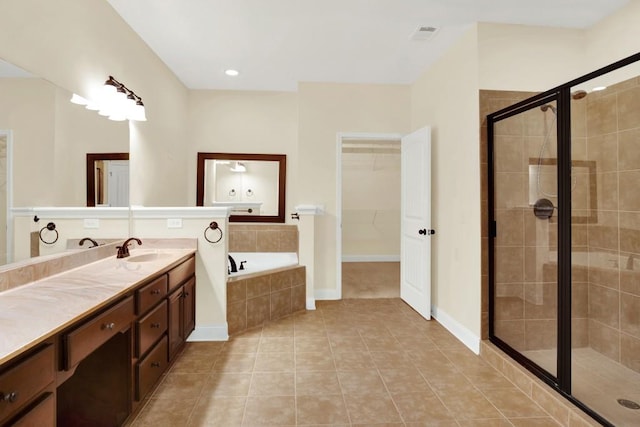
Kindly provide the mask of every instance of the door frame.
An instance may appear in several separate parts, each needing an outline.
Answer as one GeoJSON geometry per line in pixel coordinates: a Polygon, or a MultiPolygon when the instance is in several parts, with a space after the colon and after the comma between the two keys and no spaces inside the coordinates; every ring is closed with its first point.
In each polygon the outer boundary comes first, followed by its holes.
{"type": "Polygon", "coordinates": [[[342,201],[342,186],[343,182],[342,171],[342,144],[347,141],[360,140],[381,141],[396,140],[400,141],[404,134],[397,133],[378,133],[356,132],[338,132],[336,140],[336,299],[342,299],[342,201]]]}
{"type": "Polygon", "coordinates": [[[7,264],[13,262],[14,255],[13,250],[13,238],[14,234],[13,213],[13,141],[13,135],[11,130],[4,129],[0,129],[0,136],[5,136],[7,141],[6,154],[6,224],[0,226],[6,226],[6,240],[4,243],[6,254],[6,260],[7,264]]]}

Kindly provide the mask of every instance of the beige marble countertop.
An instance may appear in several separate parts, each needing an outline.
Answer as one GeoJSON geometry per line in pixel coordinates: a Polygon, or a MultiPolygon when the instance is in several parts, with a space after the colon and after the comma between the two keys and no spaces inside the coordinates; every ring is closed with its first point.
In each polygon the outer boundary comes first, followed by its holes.
{"type": "Polygon", "coordinates": [[[131,248],[129,258],[117,259],[115,255],[30,283],[15,288],[0,292],[0,365],[50,337],[85,316],[105,306],[128,292],[131,288],[141,284],[147,279],[181,259],[196,252],[194,248],[173,249],[169,248],[141,249],[131,248]],[[143,262],[132,262],[137,255],[157,254],[157,258],[143,262]]]}

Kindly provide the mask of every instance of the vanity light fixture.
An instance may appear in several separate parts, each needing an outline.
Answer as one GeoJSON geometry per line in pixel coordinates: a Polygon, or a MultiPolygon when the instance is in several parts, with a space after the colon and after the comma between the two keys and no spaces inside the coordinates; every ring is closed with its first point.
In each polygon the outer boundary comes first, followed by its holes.
{"type": "Polygon", "coordinates": [[[235,162],[235,166],[230,169],[232,172],[246,172],[246,168],[244,164],[240,162],[235,162]]]}
{"type": "Polygon", "coordinates": [[[225,74],[228,76],[234,77],[239,75],[239,71],[234,69],[227,69],[226,71],[225,69],[225,74]]]}
{"type": "Polygon", "coordinates": [[[108,117],[110,120],[119,121],[127,120],[138,121],[146,121],[146,114],[142,98],[133,91],[111,76],[109,76],[98,95],[97,99],[89,100],[83,98],[74,93],[70,102],[81,105],[85,105],[86,109],[98,111],[98,114],[108,117]]]}

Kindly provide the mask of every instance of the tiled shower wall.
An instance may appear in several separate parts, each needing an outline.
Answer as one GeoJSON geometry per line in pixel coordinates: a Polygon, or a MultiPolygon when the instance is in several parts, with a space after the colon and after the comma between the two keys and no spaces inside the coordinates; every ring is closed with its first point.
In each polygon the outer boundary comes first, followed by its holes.
{"type": "Polygon", "coordinates": [[[298,229],[296,225],[273,224],[229,224],[229,252],[298,252],[298,229]]]}
{"type": "MultiPolygon", "coordinates": [[[[603,91],[590,93],[586,98],[586,119],[583,127],[586,140],[586,158],[596,162],[597,202],[597,215],[591,215],[587,231],[589,259],[588,276],[589,346],[610,358],[640,373],[640,78],[634,78],[609,87],[603,91]]],[[[576,133],[576,125],[571,130],[576,133]]]]}
{"type": "MultiPolygon", "coordinates": [[[[640,87],[640,78],[634,78],[572,102],[572,151],[574,183],[572,193],[573,308],[573,347],[589,347],[640,373],[640,223],[640,87]],[[593,168],[576,166],[579,161],[593,168]]],[[[549,251],[554,251],[557,232],[555,221],[540,222],[533,217],[528,201],[528,180],[526,163],[518,168],[518,158],[530,163],[530,158],[537,158],[544,135],[542,120],[550,120],[551,114],[536,109],[496,127],[496,148],[503,154],[496,159],[497,182],[496,195],[496,218],[503,223],[496,239],[497,278],[497,325],[503,337],[520,350],[552,348],[555,343],[556,265],[547,258],[549,251]]],[[[480,91],[481,128],[483,296],[482,306],[483,338],[487,338],[488,330],[487,136],[486,115],[533,95],[525,92],[480,91]]],[[[543,157],[555,157],[555,147],[543,157]]]]}

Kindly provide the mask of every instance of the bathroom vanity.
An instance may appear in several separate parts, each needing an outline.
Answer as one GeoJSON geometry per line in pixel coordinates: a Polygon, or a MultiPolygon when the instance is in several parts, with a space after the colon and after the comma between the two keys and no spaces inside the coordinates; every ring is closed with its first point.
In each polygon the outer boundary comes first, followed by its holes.
{"type": "Polygon", "coordinates": [[[0,426],[121,426],[138,407],[179,353],[188,335],[195,327],[195,249],[176,249],[149,252],[135,251],[129,260],[112,257],[0,293],[0,387],[0,426]]]}

